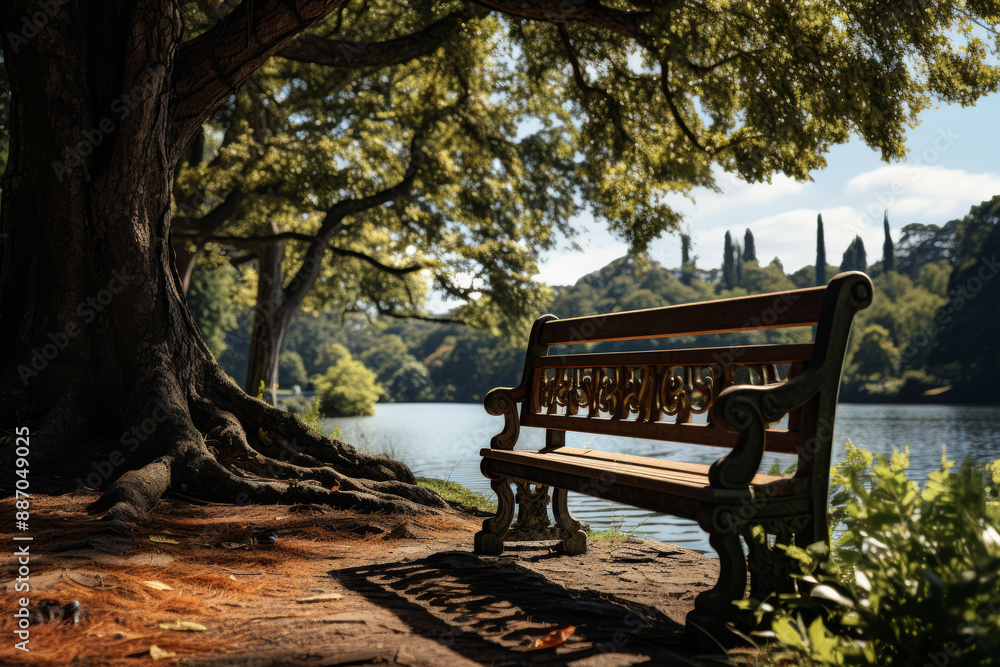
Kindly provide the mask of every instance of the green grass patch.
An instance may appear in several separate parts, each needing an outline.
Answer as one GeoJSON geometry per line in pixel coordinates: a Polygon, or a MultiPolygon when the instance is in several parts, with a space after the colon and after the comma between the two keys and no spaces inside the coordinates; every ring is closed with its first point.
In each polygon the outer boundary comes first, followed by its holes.
{"type": "Polygon", "coordinates": [[[415,479],[419,485],[434,491],[447,501],[459,503],[466,506],[484,510],[495,510],[497,506],[496,500],[487,499],[484,495],[469,490],[456,482],[432,478],[418,477],[415,479]]]}
{"type": "Polygon", "coordinates": [[[587,538],[592,541],[613,542],[623,542],[627,540],[632,536],[631,532],[622,531],[618,525],[608,529],[597,531],[588,531],[587,538]]]}

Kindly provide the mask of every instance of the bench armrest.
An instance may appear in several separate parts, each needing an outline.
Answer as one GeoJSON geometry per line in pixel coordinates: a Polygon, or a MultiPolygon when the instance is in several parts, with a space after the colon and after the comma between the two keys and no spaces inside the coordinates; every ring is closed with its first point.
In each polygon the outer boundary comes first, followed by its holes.
{"type": "Polygon", "coordinates": [[[484,401],[484,406],[487,412],[492,415],[504,416],[504,429],[490,440],[490,449],[512,450],[519,436],[519,423],[518,404],[527,398],[527,386],[523,384],[513,388],[495,388],[488,392],[484,401]]]}
{"type": "Polygon", "coordinates": [[[807,455],[828,457],[842,369],[852,322],[856,313],[871,304],[873,289],[870,278],[862,272],[849,272],[837,275],[831,282],[826,293],[817,330],[813,356],[803,372],[785,383],[766,387],[742,385],[729,387],[720,394],[713,408],[713,422],[721,428],[740,433],[739,442],[728,455],[715,462],[710,468],[709,480],[714,487],[735,489],[746,488],[757,472],[764,452],[767,426],[819,396],[816,437],[804,446],[812,449],[807,455]]]}

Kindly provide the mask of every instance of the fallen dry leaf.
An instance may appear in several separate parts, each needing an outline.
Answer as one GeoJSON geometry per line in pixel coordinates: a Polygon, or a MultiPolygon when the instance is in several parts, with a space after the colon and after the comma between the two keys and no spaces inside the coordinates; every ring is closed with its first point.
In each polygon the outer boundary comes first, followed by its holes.
{"type": "Polygon", "coordinates": [[[171,623],[160,623],[158,627],[164,629],[177,631],[202,632],[208,630],[204,625],[189,621],[183,621],[179,619],[171,623]]]}
{"type": "Polygon", "coordinates": [[[155,645],[151,645],[149,649],[149,653],[150,657],[154,660],[164,659],[176,657],[177,653],[168,651],[161,649],[155,645]]]}
{"type": "Polygon", "coordinates": [[[247,547],[247,543],[229,542],[221,542],[221,546],[228,549],[238,549],[247,547]]]}
{"type": "Polygon", "coordinates": [[[180,544],[180,541],[167,536],[161,535],[151,535],[147,538],[152,542],[156,543],[173,544],[180,544]]]}
{"type": "Polygon", "coordinates": [[[543,638],[534,640],[531,646],[524,650],[529,651],[551,648],[559,645],[566,641],[575,631],[575,626],[568,626],[564,628],[550,632],[543,638]]]}
{"type": "Polygon", "coordinates": [[[151,581],[143,581],[144,584],[149,587],[158,590],[162,590],[166,591],[173,590],[170,586],[158,581],[149,580],[151,581]]]}

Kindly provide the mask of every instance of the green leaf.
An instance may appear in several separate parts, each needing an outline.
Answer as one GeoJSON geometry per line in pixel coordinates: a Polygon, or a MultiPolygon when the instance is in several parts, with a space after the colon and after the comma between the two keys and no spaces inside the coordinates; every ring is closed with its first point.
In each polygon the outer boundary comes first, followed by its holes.
{"type": "Polygon", "coordinates": [[[852,608],[855,606],[855,602],[844,594],[828,584],[821,584],[813,587],[810,591],[810,597],[832,601],[842,606],[852,608]]]}
{"type": "Polygon", "coordinates": [[[786,645],[804,650],[806,650],[806,645],[795,622],[790,617],[780,617],[773,622],[771,626],[777,640],[786,645]]]}
{"type": "Polygon", "coordinates": [[[812,659],[824,662],[831,663],[835,663],[835,650],[838,643],[836,638],[828,631],[823,622],[822,618],[816,617],[809,626],[809,641],[812,659]]]}

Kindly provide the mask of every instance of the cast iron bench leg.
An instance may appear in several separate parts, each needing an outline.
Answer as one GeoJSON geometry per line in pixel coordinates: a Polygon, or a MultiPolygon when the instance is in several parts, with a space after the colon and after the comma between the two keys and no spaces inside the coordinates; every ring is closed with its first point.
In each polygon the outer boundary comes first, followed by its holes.
{"type": "Polygon", "coordinates": [[[567,493],[566,489],[553,488],[553,512],[557,524],[567,535],[562,541],[564,552],[568,555],[578,555],[586,552],[586,534],[583,523],[579,521],[570,513],[567,502],[567,493]]]}
{"type": "Polygon", "coordinates": [[[720,572],[718,581],[713,588],[698,595],[695,601],[695,609],[687,615],[687,631],[696,638],[699,644],[707,646],[711,644],[708,638],[724,645],[733,644],[733,637],[725,626],[725,621],[733,619],[733,601],[743,598],[746,591],[748,570],[740,535],[742,521],[734,509],[726,506],[703,507],[698,513],[699,526],[709,534],[709,542],[719,555],[720,572]]]}
{"type": "Polygon", "coordinates": [[[515,502],[510,480],[504,476],[491,480],[491,487],[497,495],[498,505],[496,514],[484,521],[482,530],[475,534],[474,541],[474,552],[487,555],[499,555],[503,553],[504,547],[504,541],[514,516],[515,502]]]}

